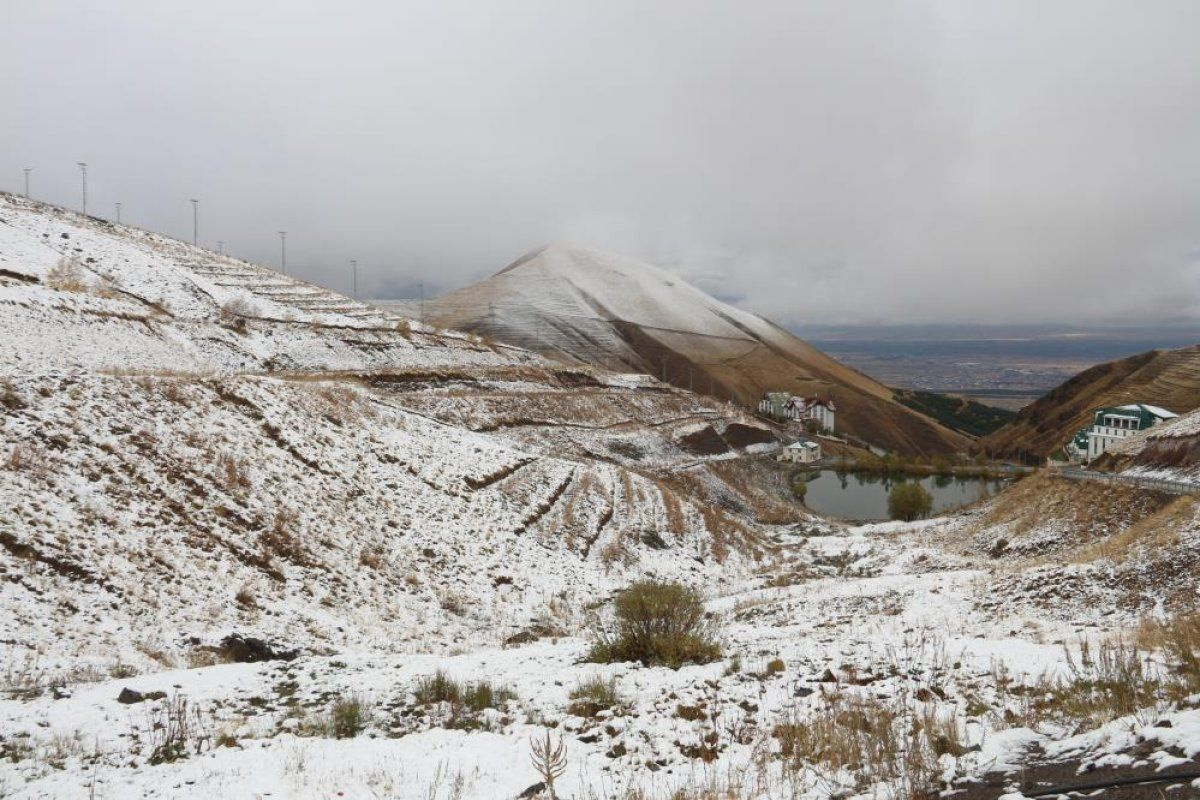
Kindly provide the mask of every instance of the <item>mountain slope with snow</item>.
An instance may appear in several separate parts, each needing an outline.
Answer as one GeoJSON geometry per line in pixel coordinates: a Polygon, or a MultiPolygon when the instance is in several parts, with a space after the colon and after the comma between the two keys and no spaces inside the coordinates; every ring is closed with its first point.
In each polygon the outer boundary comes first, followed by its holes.
{"type": "Polygon", "coordinates": [[[488,348],[462,334],[440,332],[256,265],[155,234],[6,194],[0,194],[0,302],[5,334],[0,343],[0,367],[6,374],[37,374],[105,370],[165,370],[216,373],[377,369],[387,367],[541,363],[541,359],[511,348],[488,348]]]}
{"type": "Polygon", "coordinates": [[[426,319],[439,325],[471,331],[565,361],[647,373],[678,386],[754,405],[765,391],[782,390],[833,398],[838,402],[838,429],[884,448],[911,455],[965,450],[970,440],[893,401],[890,389],[833,359],[770,322],[716,300],[664,270],[626,257],[556,244],[529,254],[487,280],[425,304],[426,319]]]}
{"type": "Polygon", "coordinates": [[[613,464],[558,459],[513,447],[495,437],[440,423],[403,409],[389,394],[336,379],[67,377],[12,379],[6,386],[0,488],[7,512],[0,524],[0,639],[57,660],[109,657],[140,665],[147,651],[182,664],[193,649],[238,632],[317,652],[349,645],[394,649],[441,647],[484,636],[497,643],[539,621],[556,603],[576,611],[643,571],[707,584],[735,574],[755,534],[731,521],[726,530],[685,496],[613,464]]]}
{"type": "Polygon", "coordinates": [[[337,646],[448,647],[468,636],[499,641],[537,622],[553,604],[581,615],[584,603],[646,572],[712,585],[744,572],[763,551],[758,502],[732,486],[720,486],[732,511],[711,508],[673,477],[675,471],[776,446],[775,434],[731,406],[595,369],[557,365],[528,352],[417,324],[257,266],[153,234],[3,194],[0,209],[0,493],[7,513],[0,521],[0,639],[68,667],[74,661],[108,657],[147,667],[149,651],[171,664],[185,663],[192,651],[239,633],[318,652],[337,646]]]}
{"type": "Polygon", "coordinates": [[[980,441],[981,448],[997,457],[1028,460],[1044,458],[1061,449],[1080,428],[1091,425],[1094,411],[1101,407],[1140,403],[1160,406],[1180,415],[1200,407],[1200,345],[1180,349],[1148,352],[1091,367],[1062,384],[1020,411],[1016,419],[980,441]]]}

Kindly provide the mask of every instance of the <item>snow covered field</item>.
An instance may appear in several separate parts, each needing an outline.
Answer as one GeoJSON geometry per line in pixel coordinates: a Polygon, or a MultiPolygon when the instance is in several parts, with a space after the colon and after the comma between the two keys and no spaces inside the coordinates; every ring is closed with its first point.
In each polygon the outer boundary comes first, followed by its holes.
{"type": "Polygon", "coordinates": [[[782,730],[861,707],[862,713],[903,715],[948,732],[927,768],[946,781],[980,776],[1020,762],[1031,749],[1103,765],[1143,762],[1155,766],[1185,763],[1200,754],[1200,697],[1150,707],[1074,737],[1078,722],[1032,713],[1024,686],[1036,686],[1048,674],[1069,675],[1081,641],[1099,642],[1105,609],[1068,621],[999,613],[980,607],[990,582],[987,567],[937,550],[940,523],[907,529],[881,525],[789,542],[784,559],[768,572],[714,594],[709,606],[724,619],[725,659],[679,670],[584,663],[588,640],[580,631],[508,648],[468,641],[455,654],[407,653],[357,646],[295,660],[171,670],[50,689],[38,697],[0,702],[5,746],[21,754],[0,767],[0,787],[12,797],[282,797],[511,798],[539,781],[529,762],[530,739],[548,726],[566,742],[570,767],[557,786],[560,797],[633,797],[636,789],[662,798],[685,786],[697,797],[760,797],[893,796],[848,768],[794,768],[781,754],[782,730]],[[513,697],[481,712],[420,699],[421,681],[439,671],[464,684],[484,679],[513,697]],[[185,753],[169,763],[150,764],[170,712],[185,701],[188,724],[185,753]],[[334,738],[323,721],[345,697],[362,704],[364,728],[351,738],[334,738]],[[617,698],[612,708],[581,709],[571,703],[571,691],[596,678],[613,682],[617,698]],[[166,696],[125,706],[116,699],[125,688],[166,696]],[[713,787],[734,788],[730,794],[702,794],[713,787]]]}
{"type": "Polygon", "coordinates": [[[548,735],[565,746],[567,768],[555,787],[560,798],[918,798],[928,786],[956,786],[966,799],[999,797],[1040,760],[1066,758],[1070,771],[1183,767],[1200,755],[1200,673],[1175,645],[1189,634],[1200,572],[1200,507],[1194,499],[1103,494],[1130,490],[1036,476],[970,510],[940,520],[850,528],[818,519],[792,502],[785,476],[757,455],[778,446],[772,433],[734,407],[649,381],[589,368],[554,366],[531,354],[392,316],[266,270],[164,238],[0,195],[0,798],[513,798],[537,785],[530,740],[548,735]],[[630,581],[648,576],[698,587],[720,632],[721,659],[679,669],[587,662],[596,618],[630,581]]]}

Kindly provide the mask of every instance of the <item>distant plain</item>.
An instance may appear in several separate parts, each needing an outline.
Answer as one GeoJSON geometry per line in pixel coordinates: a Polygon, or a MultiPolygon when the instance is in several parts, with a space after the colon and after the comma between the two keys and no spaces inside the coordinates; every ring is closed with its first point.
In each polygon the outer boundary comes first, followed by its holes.
{"type": "Polygon", "coordinates": [[[797,335],[846,364],[892,386],[965,395],[994,406],[1017,410],[1089,366],[1150,350],[1178,348],[1200,342],[1200,328],[1192,326],[1148,327],[1093,327],[926,325],[858,325],[850,326],[803,326],[791,328],[797,335]]]}

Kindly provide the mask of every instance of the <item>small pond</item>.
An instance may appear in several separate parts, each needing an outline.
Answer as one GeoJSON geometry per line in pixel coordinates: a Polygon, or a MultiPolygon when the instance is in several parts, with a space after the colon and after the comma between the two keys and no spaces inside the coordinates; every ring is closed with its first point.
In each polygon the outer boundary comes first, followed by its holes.
{"type": "Polygon", "coordinates": [[[1008,479],[990,479],[975,477],[936,476],[900,478],[867,474],[839,473],[834,470],[823,470],[809,474],[805,505],[816,512],[831,517],[859,520],[888,520],[888,494],[895,483],[903,481],[920,483],[933,496],[933,514],[978,501],[1003,489],[1008,483],[1008,479]]]}

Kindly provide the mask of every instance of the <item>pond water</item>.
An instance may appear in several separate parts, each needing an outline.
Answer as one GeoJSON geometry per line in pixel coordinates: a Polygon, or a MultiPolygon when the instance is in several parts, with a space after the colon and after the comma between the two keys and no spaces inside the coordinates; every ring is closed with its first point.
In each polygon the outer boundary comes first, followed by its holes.
{"type": "Polygon", "coordinates": [[[1009,481],[971,477],[930,476],[921,478],[891,478],[867,474],[838,473],[833,470],[823,470],[809,474],[805,504],[812,510],[827,516],[859,520],[885,520],[889,518],[887,504],[889,492],[895,483],[903,481],[919,483],[933,496],[933,514],[980,500],[1003,489],[1009,481]]]}

